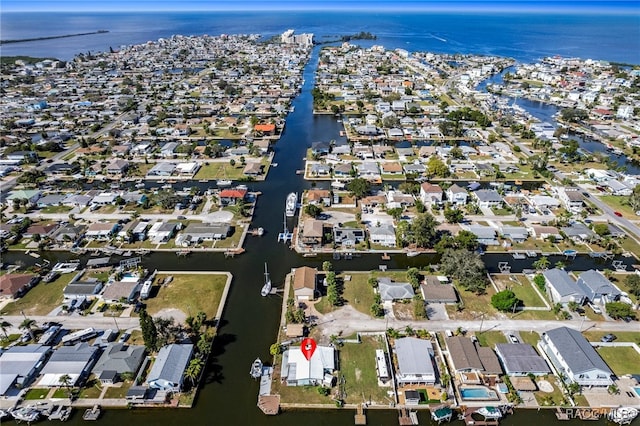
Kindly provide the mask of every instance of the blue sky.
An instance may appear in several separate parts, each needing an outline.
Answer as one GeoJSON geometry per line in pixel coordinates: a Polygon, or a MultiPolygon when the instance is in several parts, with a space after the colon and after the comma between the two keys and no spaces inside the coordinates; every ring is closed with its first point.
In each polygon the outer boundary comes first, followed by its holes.
{"type": "Polygon", "coordinates": [[[352,9],[365,10],[442,10],[465,11],[481,10],[490,11],[502,10],[507,11],[579,11],[592,12],[599,11],[640,12],[639,0],[539,0],[535,1],[525,0],[403,0],[396,1],[382,0],[223,0],[186,0],[182,1],[152,0],[2,0],[1,10],[5,12],[14,11],[165,11],[216,10],[348,10],[352,9]]]}

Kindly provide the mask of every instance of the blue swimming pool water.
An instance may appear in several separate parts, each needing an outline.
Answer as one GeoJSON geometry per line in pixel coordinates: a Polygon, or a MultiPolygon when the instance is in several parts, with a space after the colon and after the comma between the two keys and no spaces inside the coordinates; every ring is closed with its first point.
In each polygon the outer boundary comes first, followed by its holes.
{"type": "Polygon", "coordinates": [[[472,400],[494,400],[498,399],[496,392],[485,388],[477,387],[471,388],[464,388],[460,389],[460,394],[463,399],[472,400]]]}
{"type": "Polygon", "coordinates": [[[633,387],[634,390],[636,394],[640,397],[640,387],[633,387]]]}
{"type": "Polygon", "coordinates": [[[497,386],[497,388],[499,392],[504,394],[508,393],[508,389],[507,385],[503,383],[499,383],[497,386]]]}

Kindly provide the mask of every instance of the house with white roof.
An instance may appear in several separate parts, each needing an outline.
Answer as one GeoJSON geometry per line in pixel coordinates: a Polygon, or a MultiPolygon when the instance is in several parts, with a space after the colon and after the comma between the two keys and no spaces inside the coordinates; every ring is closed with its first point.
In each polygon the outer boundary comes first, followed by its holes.
{"type": "Polygon", "coordinates": [[[330,386],[333,382],[333,376],[332,374],[335,369],[335,350],[331,347],[318,345],[308,361],[302,351],[300,346],[291,346],[282,354],[281,379],[289,386],[305,386],[310,385],[314,386],[321,385],[330,386]]]}

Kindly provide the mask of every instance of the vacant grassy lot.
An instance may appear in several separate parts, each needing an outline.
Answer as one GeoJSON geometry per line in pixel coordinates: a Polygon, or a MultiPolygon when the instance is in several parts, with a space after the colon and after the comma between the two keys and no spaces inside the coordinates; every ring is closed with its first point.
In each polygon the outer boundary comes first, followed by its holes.
{"type": "Polygon", "coordinates": [[[545,305],[536,292],[527,278],[523,275],[516,275],[498,274],[492,277],[493,279],[500,289],[504,289],[508,288],[512,290],[518,299],[522,301],[525,307],[544,307],[545,305]]]}
{"type": "Polygon", "coordinates": [[[523,342],[531,345],[535,347],[537,343],[540,339],[540,335],[536,332],[531,331],[533,332],[520,331],[518,334],[523,342]]]}
{"type": "Polygon", "coordinates": [[[35,400],[44,399],[47,395],[48,394],[50,389],[48,388],[33,388],[29,390],[25,393],[24,399],[27,400],[35,400]]]}
{"type": "Polygon", "coordinates": [[[58,306],[62,304],[63,298],[63,290],[71,280],[75,274],[71,273],[62,275],[57,279],[50,283],[41,282],[31,289],[20,299],[5,306],[2,310],[2,315],[18,315],[23,311],[26,316],[33,315],[46,315],[58,306]]]}
{"type": "Polygon", "coordinates": [[[211,162],[202,166],[195,175],[195,179],[226,179],[237,180],[244,177],[243,170],[244,166],[241,165],[239,160],[235,160],[237,163],[233,166],[228,162],[211,162]]]}
{"type": "Polygon", "coordinates": [[[344,377],[345,381],[346,403],[361,403],[364,394],[374,404],[384,404],[388,403],[387,396],[387,391],[393,389],[390,387],[382,387],[378,386],[376,372],[375,349],[384,349],[384,342],[382,337],[370,336],[364,336],[361,344],[349,343],[344,344],[340,349],[340,361],[341,373],[344,377]]]}
{"type": "Polygon", "coordinates": [[[456,307],[448,305],[446,307],[450,319],[469,320],[479,319],[481,314],[486,314],[484,319],[488,319],[497,314],[497,310],[491,305],[491,296],[496,293],[494,289],[490,284],[486,290],[486,294],[480,295],[464,290],[457,286],[464,308],[461,312],[457,312],[456,307]]]}
{"type": "Polygon", "coordinates": [[[128,391],[132,384],[132,380],[126,380],[123,382],[121,382],[119,387],[112,387],[114,386],[109,387],[105,393],[105,398],[121,399],[125,398],[128,391]]]}
{"type": "MultiPolygon", "coordinates": [[[[364,273],[352,272],[341,273],[336,276],[344,283],[343,298],[346,304],[349,304],[359,311],[368,315],[371,313],[370,309],[374,302],[375,298],[374,290],[368,282],[369,278],[374,277],[388,277],[393,280],[400,282],[406,282],[406,273],[402,271],[381,273],[377,272],[364,273]],[[344,281],[345,276],[350,276],[350,281],[344,281]]],[[[315,308],[321,313],[327,313],[337,308],[328,305],[326,298],[324,298],[315,304],[315,308]]]]}
{"type": "Polygon", "coordinates": [[[627,203],[627,197],[622,196],[608,195],[599,195],[598,198],[605,203],[610,207],[616,211],[618,211],[623,214],[623,216],[629,219],[634,220],[638,218],[635,214],[634,210],[627,203]]]}
{"type": "Polygon", "coordinates": [[[633,347],[598,347],[597,351],[607,364],[618,377],[625,374],[636,374],[640,373],[640,353],[639,355],[633,347]]]}
{"type": "Polygon", "coordinates": [[[152,315],[163,309],[171,308],[180,310],[189,316],[201,311],[205,312],[208,318],[214,318],[221,300],[222,293],[226,284],[227,274],[171,274],[173,280],[166,286],[159,286],[167,275],[157,275],[155,283],[151,293],[152,297],[146,301],[148,312],[152,315]]]}

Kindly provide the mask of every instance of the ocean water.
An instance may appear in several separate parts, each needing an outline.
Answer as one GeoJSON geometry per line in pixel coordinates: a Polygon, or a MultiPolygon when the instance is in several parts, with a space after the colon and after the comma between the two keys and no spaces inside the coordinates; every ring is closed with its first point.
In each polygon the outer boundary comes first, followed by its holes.
{"type": "Polygon", "coordinates": [[[109,33],[51,40],[45,40],[1,45],[0,52],[2,56],[24,55],[40,57],[54,57],[68,61],[79,52],[104,51],[124,45],[142,43],[177,34],[184,35],[258,33],[268,37],[292,28],[299,32],[313,32],[319,41],[368,30],[379,38],[375,41],[357,41],[361,45],[381,44],[387,48],[402,48],[412,51],[429,51],[443,53],[469,53],[508,56],[522,62],[532,62],[544,56],[559,55],[640,64],[640,14],[590,14],[472,13],[330,12],[263,12],[252,12],[67,13],[1,13],[0,18],[0,40],[42,37],[105,30],[109,33]]]}

